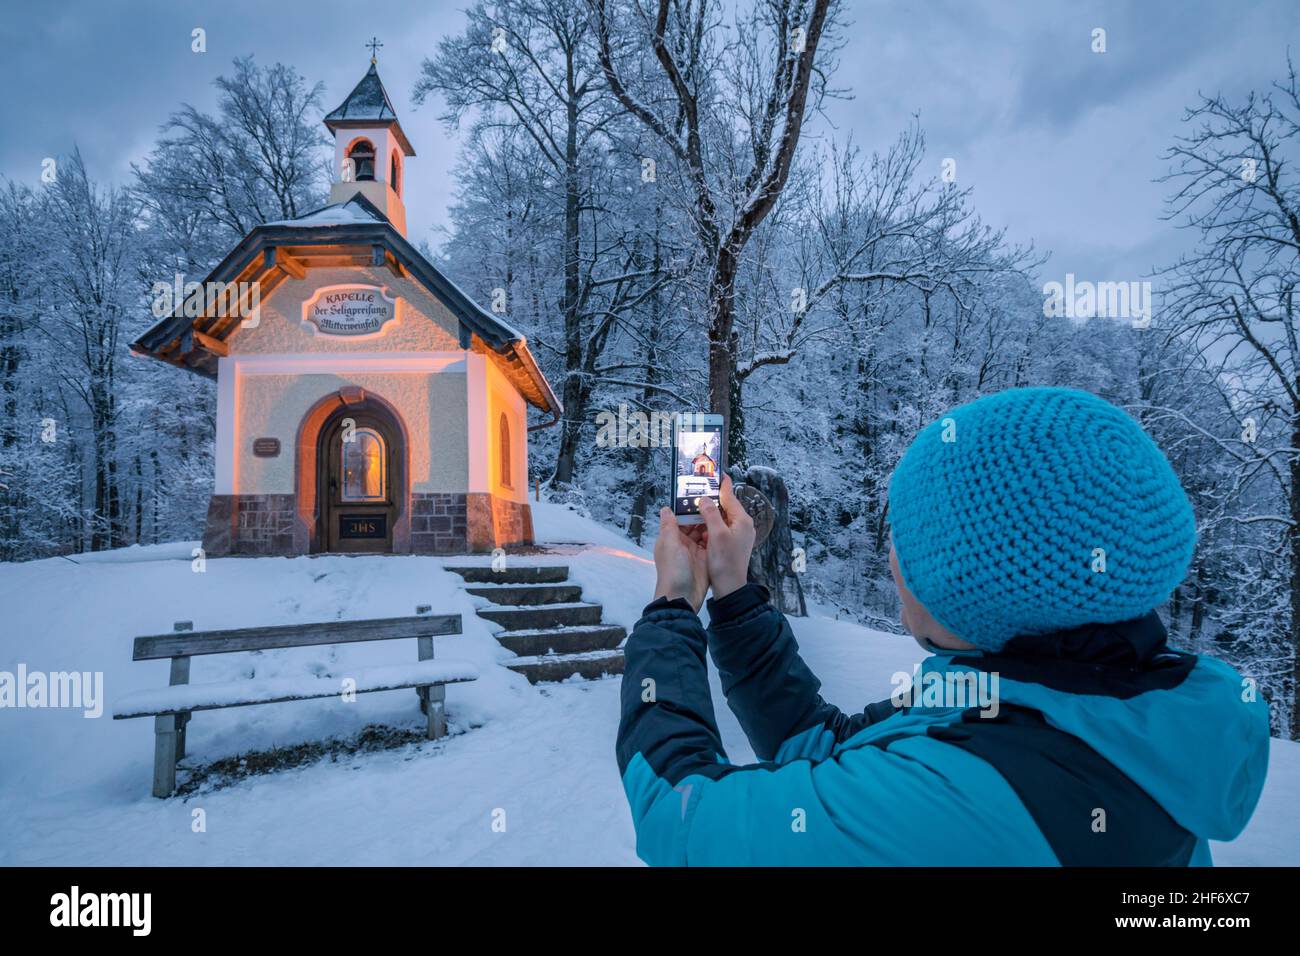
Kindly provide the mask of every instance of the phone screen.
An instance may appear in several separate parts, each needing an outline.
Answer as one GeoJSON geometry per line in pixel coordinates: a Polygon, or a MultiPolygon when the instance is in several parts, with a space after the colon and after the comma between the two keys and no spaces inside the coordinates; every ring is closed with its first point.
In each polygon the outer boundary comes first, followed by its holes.
{"type": "Polygon", "coordinates": [[[700,499],[706,496],[718,501],[723,470],[723,431],[722,416],[695,413],[677,416],[674,429],[674,511],[677,516],[698,515],[700,499]]]}

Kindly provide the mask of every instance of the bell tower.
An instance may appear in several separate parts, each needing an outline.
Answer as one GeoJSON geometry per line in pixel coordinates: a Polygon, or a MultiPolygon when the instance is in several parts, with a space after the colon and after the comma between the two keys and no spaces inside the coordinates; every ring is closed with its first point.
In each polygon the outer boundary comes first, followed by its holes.
{"type": "Polygon", "coordinates": [[[334,182],[330,192],[329,203],[340,203],[360,194],[381,211],[402,236],[406,235],[405,211],[403,197],[406,159],[416,154],[401,127],[391,102],[377,72],[377,50],[383,44],[372,38],[369,70],[342,103],[325,117],[324,122],[335,138],[334,182]]]}

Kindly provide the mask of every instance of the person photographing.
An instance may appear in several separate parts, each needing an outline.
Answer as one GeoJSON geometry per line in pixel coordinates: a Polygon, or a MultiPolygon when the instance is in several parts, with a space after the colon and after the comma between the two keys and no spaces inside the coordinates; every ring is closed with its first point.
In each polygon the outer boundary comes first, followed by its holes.
{"type": "Polygon", "coordinates": [[[1166,458],[1131,416],[1095,396],[1065,388],[1011,389],[958,407],[920,431],[890,482],[890,563],[906,629],[928,653],[915,680],[942,689],[996,686],[996,703],[890,697],[848,714],[824,700],[785,617],[747,576],[755,529],[724,476],[718,505],[701,500],[702,525],[681,526],[665,507],[655,548],[656,593],[627,641],[616,753],[642,860],[653,865],[1205,865],[1211,862],[1208,840],[1233,840],[1247,824],[1263,788],[1270,745],[1267,706],[1240,675],[1221,661],[1172,649],[1156,610],[1185,576],[1196,544],[1192,509],[1166,458]],[[714,717],[705,655],[714,661],[724,695],[760,762],[739,765],[729,762],[714,717]],[[708,596],[708,624],[697,616],[708,596]]]}

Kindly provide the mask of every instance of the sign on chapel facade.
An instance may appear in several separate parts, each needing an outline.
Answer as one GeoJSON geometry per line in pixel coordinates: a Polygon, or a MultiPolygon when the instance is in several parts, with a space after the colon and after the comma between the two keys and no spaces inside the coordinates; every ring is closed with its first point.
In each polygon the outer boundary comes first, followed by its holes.
{"type": "Polygon", "coordinates": [[[213,270],[199,291],[132,344],[133,351],[217,380],[216,479],[203,537],[207,554],[302,554],[322,552],[458,553],[533,542],[532,520],[527,498],[527,405],[558,421],[562,407],[520,335],[473,302],[405,240],[404,163],[414,155],[371,60],[370,70],[343,103],[324,118],[334,137],[337,175],[327,206],[296,219],[258,226],[213,270]]]}

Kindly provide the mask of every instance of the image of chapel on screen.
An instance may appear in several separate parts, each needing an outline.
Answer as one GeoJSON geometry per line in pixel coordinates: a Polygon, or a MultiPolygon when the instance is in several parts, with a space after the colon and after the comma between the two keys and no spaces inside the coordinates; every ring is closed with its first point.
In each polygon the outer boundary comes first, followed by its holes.
{"type": "Polygon", "coordinates": [[[695,501],[698,497],[708,495],[716,498],[719,492],[720,471],[719,467],[721,432],[716,430],[704,431],[681,431],[677,437],[676,486],[677,512],[681,514],[694,513],[698,511],[695,501]]]}

